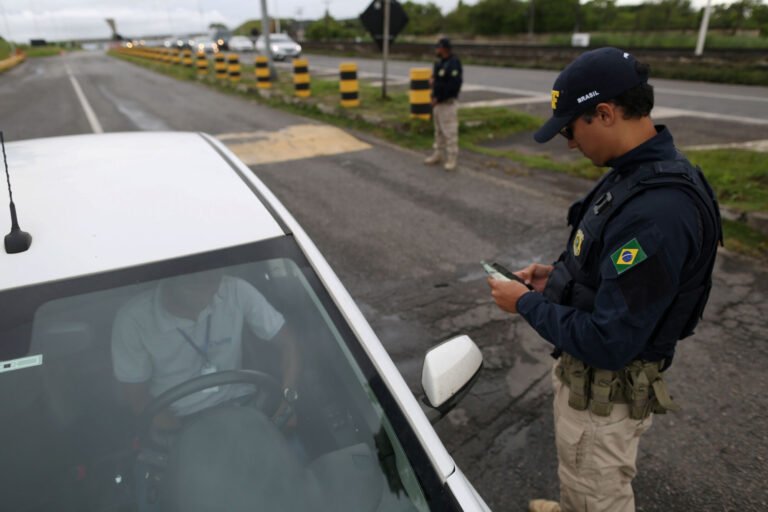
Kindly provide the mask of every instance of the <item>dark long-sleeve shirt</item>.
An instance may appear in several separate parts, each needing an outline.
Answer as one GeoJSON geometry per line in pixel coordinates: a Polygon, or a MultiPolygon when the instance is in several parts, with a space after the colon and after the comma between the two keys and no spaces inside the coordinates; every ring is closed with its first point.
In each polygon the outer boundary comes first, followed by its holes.
{"type": "MultiPolygon", "coordinates": [[[[605,227],[599,261],[600,282],[592,312],[550,302],[540,293],[526,293],[518,302],[518,311],[540,335],[559,349],[594,367],[612,370],[621,369],[633,360],[639,358],[652,361],[671,358],[672,354],[654,353],[648,343],[653,332],[679,290],[684,266],[698,256],[702,246],[701,221],[698,208],[691,197],[680,189],[667,187],[647,190],[626,204],[605,227]],[[643,261],[620,273],[615,263],[615,253],[635,239],[647,256],[643,261]]],[[[664,127],[657,127],[657,135],[631,151],[609,163],[613,168],[599,187],[607,190],[616,174],[626,172],[645,162],[675,159],[676,153],[672,137],[664,127]]],[[[601,197],[599,191],[591,197],[601,197]]]]}
{"type": "Polygon", "coordinates": [[[446,58],[436,60],[433,67],[433,86],[432,97],[439,103],[451,99],[458,98],[463,79],[463,72],[461,62],[455,55],[452,54],[446,58]]]}

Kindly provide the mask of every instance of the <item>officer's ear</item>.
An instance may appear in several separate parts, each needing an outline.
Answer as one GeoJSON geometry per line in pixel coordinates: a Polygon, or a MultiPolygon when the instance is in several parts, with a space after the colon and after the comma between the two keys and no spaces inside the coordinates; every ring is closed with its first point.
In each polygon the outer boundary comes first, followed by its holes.
{"type": "Polygon", "coordinates": [[[609,127],[613,126],[620,114],[617,110],[617,107],[611,103],[603,102],[605,103],[599,103],[595,108],[595,115],[591,117],[594,121],[598,122],[604,126],[609,127]]]}

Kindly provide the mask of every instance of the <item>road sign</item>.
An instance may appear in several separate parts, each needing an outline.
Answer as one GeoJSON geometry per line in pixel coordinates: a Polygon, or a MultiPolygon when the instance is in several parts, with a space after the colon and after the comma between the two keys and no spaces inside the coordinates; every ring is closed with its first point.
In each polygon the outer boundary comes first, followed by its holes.
{"type": "MultiPolygon", "coordinates": [[[[371,35],[380,49],[383,49],[384,7],[384,0],[374,0],[360,16],[359,18],[362,24],[371,35]]],[[[406,13],[401,4],[395,0],[390,0],[389,44],[391,45],[395,38],[404,28],[408,22],[408,18],[406,13]]]]}

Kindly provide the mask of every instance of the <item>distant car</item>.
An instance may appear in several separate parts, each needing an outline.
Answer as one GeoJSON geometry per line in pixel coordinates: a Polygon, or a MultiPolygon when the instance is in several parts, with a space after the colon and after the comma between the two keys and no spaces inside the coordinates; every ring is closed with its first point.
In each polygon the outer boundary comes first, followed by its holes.
{"type": "Polygon", "coordinates": [[[196,49],[196,42],[194,37],[190,35],[180,35],[176,36],[173,36],[163,41],[166,48],[183,50],[184,49],[196,49]]]}
{"type": "Polygon", "coordinates": [[[235,52],[248,52],[254,50],[254,45],[252,41],[248,38],[244,36],[234,36],[228,40],[228,44],[229,50],[235,52]]]}
{"type": "Polygon", "coordinates": [[[219,51],[219,47],[216,41],[208,39],[197,39],[196,42],[196,51],[203,51],[206,53],[216,53],[219,51]]]}
{"type": "MultiPolygon", "coordinates": [[[[489,510],[450,456],[424,413],[444,415],[472,385],[483,361],[479,348],[465,335],[445,342],[426,353],[421,381],[430,407],[423,410],[358,307],[311,239],[265,184],[222,143],[205,134],[148,132],[69,136],[8,143],[6,151],[20,228],[29,232],[32,241],[17,228],[0,251],[0,413],[2,436],[0,492],[3,511],[154,512],[337,511],[405,512],[489,510]],[[288,340],[299,361],[286,385],[279,355],[288,340]],[[163,415],[176,421],[162,426],[154,420],[163,415]],[[134,399],[141,388],[146,400],[138,405],[134,399]]],[[[8,204],[7,187],[1,187],[0,204],[8,204]]]]}
{"type": "MultiPolygon", "coordinates": [[[[273,58],[277,60],[285,60],[299,57],[303,48],[286,34],[276,33],[269,36],[270,40],[271,52],[273,58]]],[[[256,51],[262,54],[266,54],[266,39],[261,35],[257,40],[255,46],[256,51]]]]}
{"type": "Polygon", "coordinates": [[[214,41],[220,51],[229,51],[228,42],[231,37],[232,37],[232,33],[228,29],[220,28],[211,29],[208,35],[208,38],[214,41]]]}

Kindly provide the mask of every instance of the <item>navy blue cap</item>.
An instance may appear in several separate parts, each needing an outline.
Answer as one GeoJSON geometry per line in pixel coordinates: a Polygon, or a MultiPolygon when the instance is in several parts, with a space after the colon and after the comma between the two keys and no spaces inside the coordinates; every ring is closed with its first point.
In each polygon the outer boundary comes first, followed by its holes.
{"type": "Polygon", "coordinates": [[[648,78],[647,73],[636,70],[636,60],[631,54],[617,48],[605,47],[583,53],[572,62],[560,73],[553,86],[552,93],[553,116],[534,134],[534,139],[541,144],[548,141],[573,119],[597,104],[608,101],[634,87],[647,82],[648,78]]]}
{"type": "Polygon", "coordinates": [[[452,45],[450,39],[443,37],[438,40],[436,44],[436,47],[441,48],[451,49],[452,45]]]}

